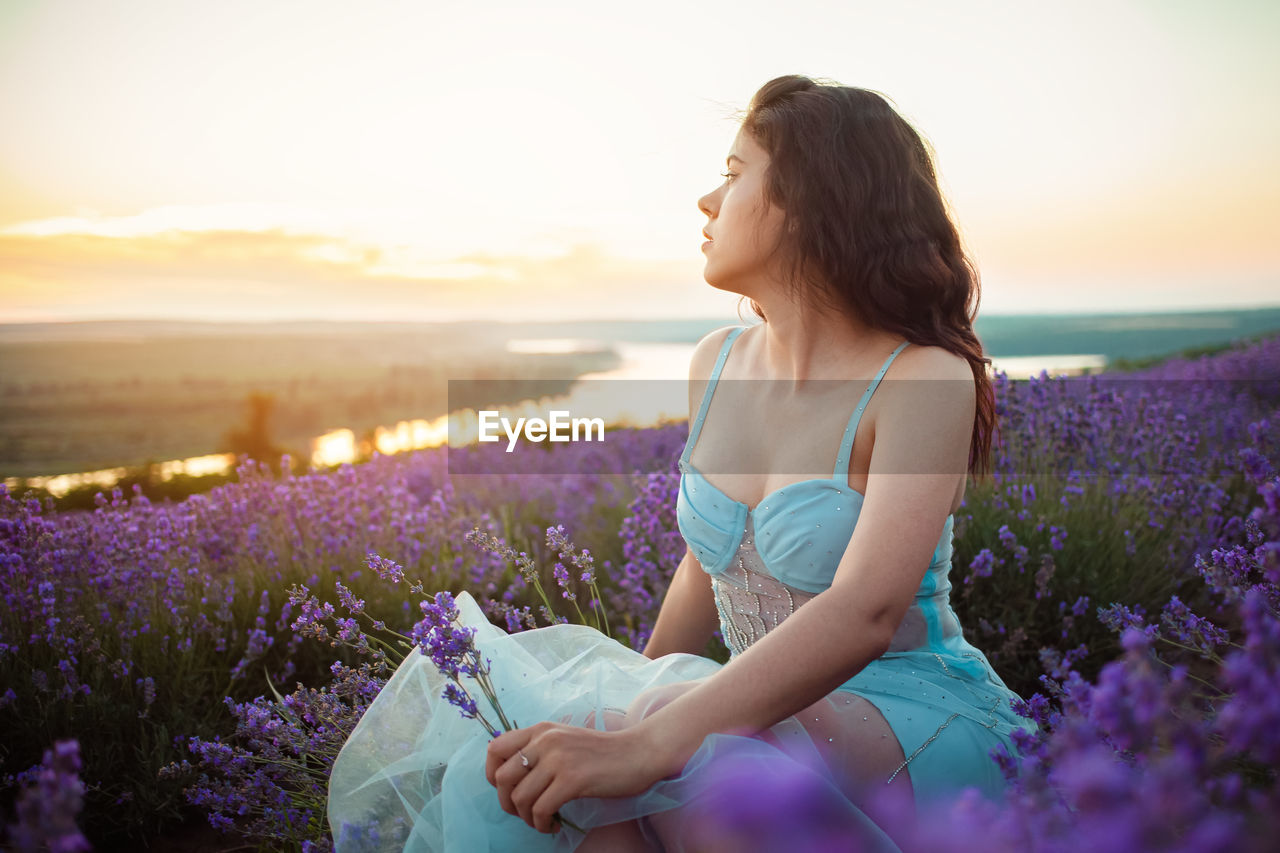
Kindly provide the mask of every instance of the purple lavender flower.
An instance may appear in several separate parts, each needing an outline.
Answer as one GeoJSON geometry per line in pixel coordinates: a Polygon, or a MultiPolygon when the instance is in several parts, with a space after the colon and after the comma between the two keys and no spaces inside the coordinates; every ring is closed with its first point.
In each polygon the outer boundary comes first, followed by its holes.
{"type": "Polygon", "coordinates": [[[404,581],[405,575],[403,567],[391,560],[382,557],[375,553],[369,553],[365,559],[365,563],[378,577],[396,584],[404,581]]]}
{"type": "Polygon", "coordinates": [[[567,569],[561,562],[556,562],[553,568],[553,576],[556,581],[558,586],[562,588],[562,597],[571,601],[576,601],[576,596],[569,587],[569,574],[567,569]]]}
{"type": "Polygon", "coordinates": [[[472,641],[477,629],[454,624],[459,614],[451,593],[437,592],[433,601],[423,601],[419,603],[424,618],[413,627],[412,636],[414,643],[447,677],[456,678],[460,673],[474,675],[474,665],[469,661],[473,650],[472,641]]]}
{"type": "Polygon", "coordinates": [[[479,716],[478,708],[474,700],[467,691],[456,683],[451,683],[445,686],[444,695],[446,700],[460,709],[463,717],[473,719],[479,716]]]}
{"type": "Polygon", "coordinates": [[[35,784],[21,792],[16,807],[17,823],[9,826],[9,839],[18,850],[89,851],[91,847],[77,825],[77,818],[82,808],[85,788],[79,777],[81,766],[78,740],[57,741],[53,748],[45,751],[44,758],[35,775],[35,784]]]}
{"type": "Polygon", "coordinates": [[[999,558],[988,548],[982,548],[970,563],[970,573],[965,579],[965,583],[970,583],[973,578],[983,578],[991,576],[995,567],[1004,563],[1003,559],[999,558]]]}

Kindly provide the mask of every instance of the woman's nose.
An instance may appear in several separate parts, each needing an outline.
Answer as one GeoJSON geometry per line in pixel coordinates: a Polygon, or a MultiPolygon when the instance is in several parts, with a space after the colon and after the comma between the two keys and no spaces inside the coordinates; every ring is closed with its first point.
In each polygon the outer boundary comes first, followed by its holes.
{"type": "Polygon", "coordinates": [[[713,192],[705,195],[698,199],[698,208],[703,214],[709,217],[714,215],[712,203],[715,193],[713,192]]]}

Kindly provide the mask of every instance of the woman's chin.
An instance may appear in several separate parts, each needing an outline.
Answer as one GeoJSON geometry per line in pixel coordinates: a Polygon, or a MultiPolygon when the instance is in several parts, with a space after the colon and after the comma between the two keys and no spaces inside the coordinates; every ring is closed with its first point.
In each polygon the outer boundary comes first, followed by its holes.
{"type": "Polygon", "coordinates": [[[708,285],[715,289],[740,296],[746,296],[741,287],[735,286],[734,282],[726,280],[714,274],[704,270],[704,279],[708,285]]]}
{"type": "Polygon", "coordinates": [[[727,289],[720,278],[710,269],[708,264],[708,267],[704,267],[703,275],[705,283],[716,289],[723,290],[727,289]]]}

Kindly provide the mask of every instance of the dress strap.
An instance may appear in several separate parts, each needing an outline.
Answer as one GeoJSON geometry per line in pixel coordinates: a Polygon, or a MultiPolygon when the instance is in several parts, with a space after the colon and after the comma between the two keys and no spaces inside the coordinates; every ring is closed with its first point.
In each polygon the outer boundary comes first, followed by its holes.
{"type": "Polygon", "coordinates": [[[837,458],[833,479],[839,480],[843,477],[847,479],[851,453],[857,430],[864,410],[870,398],[888,369],[898,354],[908,345],[909,341],[903,341],[888,357],[865,391],[851,417],[845,432],[837,458]]]}
{"type": "Polygon", "coordinates": [[[715,389],[733,343],[738,336],[749,327],[739,326],[731,329],[721,347],[718,358],[711,373],[699,410],[689,429],[689,436],[686,442],[684,450],[680,458],[681,465],[687,465],[694,446],[697,441],[715,389]]]}

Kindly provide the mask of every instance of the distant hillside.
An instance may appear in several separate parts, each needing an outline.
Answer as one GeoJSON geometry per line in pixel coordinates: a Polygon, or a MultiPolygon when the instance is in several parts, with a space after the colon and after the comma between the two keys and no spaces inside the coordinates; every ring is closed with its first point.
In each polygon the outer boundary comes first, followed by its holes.
{"type": "MultiPolygon", "coordinates": [[[[448,344],[455,349],[500,347],[509,338],[564,338],[598,340],[605,347],[618,342],[674,343],[695,341],[716,328],[739,321],[733,317],[704,317],[668,320],[636,320],[614,319],[555,322],[504,323],[475,321],[448,323],[385,323],[306,321],[271,323],[205,323],[189,321],[107,321],[0,325],[0,343],[144,340],[180,338],[327,338],[383,340],[384,357],[404,342],[417,338],[448,344]]],[[[989,354],[999,357],[1100,353],[1110,359],[1137,359],[1170,354],[1187,348],[1217,345],[1271,331],[1280,331],[1280,307],[1212,311],[1111,314],[979,315],[976,330],[989,354]]]]}
{"type": "Polygon", "coordinates": [[[979,316],[976,331],[990,355],[1008,357],[1054,354],[1102,354],[1112,361],[1119,358],[1136,359],[1167,355],[1188,348],[1218,345],[1272,331],[1280,331],[1280,307],[1183,313],[993,316],[979,316]]]}

